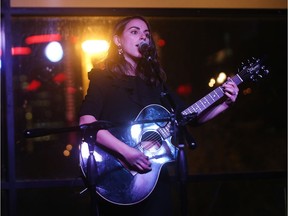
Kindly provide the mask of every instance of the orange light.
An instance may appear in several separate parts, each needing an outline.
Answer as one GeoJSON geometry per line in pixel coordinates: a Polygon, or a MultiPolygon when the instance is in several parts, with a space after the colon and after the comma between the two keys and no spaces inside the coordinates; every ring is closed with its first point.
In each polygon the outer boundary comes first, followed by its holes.
{"type": "Polygon", "coordinates": [[[61,39],[61,35],[59,34],[46,34],[44,35],[36,35],[30,36],[25,39],[26,44],[32,44],[41,43],[45,43],[53,41],[60,41],[61,39]]]}
{"type": "Polygon", "coordinates": [[[67,157],[70,156],[70,151],[66,150],[64,150],[63,153],[63,155],[67,157]]]}
{"type": "Polygon", "coordinates": [[[243,90],[243,94],[246,95],[252,94],[252,89],[248,87],[249,88],[247,88],[243,90]]]}
{"type": "Polygon", "coordinates": [[[12,47],[11,50],[12,55],[27,55],[31,54],[31,49],[28,47],[12,47]]]}
{"type": "Polygon", "coordinates": [[[73,147],[71,144],[67,144],[66,146],[66,150],[71,151],[73,147]]]}

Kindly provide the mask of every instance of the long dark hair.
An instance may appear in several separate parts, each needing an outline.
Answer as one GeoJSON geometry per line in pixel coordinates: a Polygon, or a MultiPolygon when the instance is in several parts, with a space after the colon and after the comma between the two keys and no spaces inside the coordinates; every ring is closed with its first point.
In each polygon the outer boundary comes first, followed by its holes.
{"type": "MultiPolygon", "coordinates": [[[[166,74],[159,62],[159,58],[156,47],[155,42],[151,35],[150,42],[150,54],[149,52],[151,58],[148,60],[145,58],[141,58],[138,63],[136,70],[136,76],[138,76],[144,80],[148,83],[153,85],[157,85],[166,81],[166,74]]],[[[122,75],[125,75],[127,71],[131,70],[131,65],[124,59],[123,55],[119,55],[118,48],[115,43],[111,43],[105,63],[106,69],[110,70],[114,75],[118,77],[122,75]]],[[[138,19],[144,21],[148,27],[149,32],[151,32],[151,28],[147,20],[141,16],[129,16],[131,17],[126,17],[118,21],[114,27],[111,39],[115,35],[121,36],[126,26],[131,20],[138,19]]]]}

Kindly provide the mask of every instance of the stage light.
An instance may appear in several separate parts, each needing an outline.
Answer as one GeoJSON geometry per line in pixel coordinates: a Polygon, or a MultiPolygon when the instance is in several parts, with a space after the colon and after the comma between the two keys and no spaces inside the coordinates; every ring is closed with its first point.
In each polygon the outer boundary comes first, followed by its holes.
{"type": "Polygon", "coordinates": [[[53,77],[53,81],[58,84],[59,84],[63,83],[66,79],[66,77],[64,73],[59,73],[53,77]]]}
{"type": "Polygon", "coordinates": [[[226,80],[227,76],[225,73],[226,72],[220,72],[217,78],[217,83],[221,84],[226,80]]]}
{"type": "Polygon", "coordinates": [[[55,42],[51,42],[46,46],[45,50],[45,54],[48,59],[52,62],[56,62],[60,61],[63,57],[63,50],[61,44],[59,42],[53,41],[55,42]]]}
{"type": "Polygon", "coordinates": [[[42,83],[39,81],[35,79],[33,80],[26,86],[26,90],[29,91],[35,91],[41,87],[42,83]]]}
{"type": "Polygon", "coordinates": [[[61,35],[57,34],[47,34],[43,35],[36,35],[30,36],[25,39],[26,44],[30,44],[28,45],[39,43],[45,43],[55,41],[60,41],[61,39],[61,35]]]}
{"type": "MultiPolygon", "coordinates": [[[[89,146],[87,142],[82,142],[81,146],[80,144],[79,146],[82,158],[83,159],[87,160],[89,158],[90,154],[89,146]]],[[[94,151],[93,153],[94,157],[97,162],[102,162],[103,160],[103,158],[98,152],[94,151]]]]}
{"type": "Polygon", "coordinates": [[[73,147],[71,144],[67,144],[66,146],[66,150],[71,151],[73,147]]]}
{"type": "Polygon", "coordinates": [[[12,55],[27,55],[31,54],[31,49],[28,47],[12,47],[11,50],[12,55]]]}
{"type": "Polygon", "coordinates": [[[166,41],[163,39],[159,39],[157,42],[158,46],[160,47],[164,47],[166,45],[166,41]]]}
{"type": "Polygon", "coordinates": [[[109,43],[105,40],[87,40],[82,43],[82,48],[85,53],[90,54],[90,55],[103,53],[108,51],[109,45],[109,43]]]}
{"type": "Polygon", "coordinates": [[[214,78],[211,78],[208,84],[209,87],[213,87],[215,85],[216,81],[214,78]]]}
{"type": "Polygon", "coordinates": [[[67,157],[70,156],[70,151],[66,150],[64,150],[63,153],[63,155],[67,157]]]}
{"type": "Polygon", "coordinates": [[[180,84],[177,89],[177,93],[182,96],[187,96],[191,95],[192,91],[192,87],[191,84],[180,84]]]}

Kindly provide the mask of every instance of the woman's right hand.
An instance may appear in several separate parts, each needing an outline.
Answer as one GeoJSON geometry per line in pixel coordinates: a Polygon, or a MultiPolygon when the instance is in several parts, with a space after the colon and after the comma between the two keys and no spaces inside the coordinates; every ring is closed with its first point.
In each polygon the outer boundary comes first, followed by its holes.
{"type": "MultiPolygon", "coordinates": [[[[120,154],[121,159],[120,159],[124,166],[135,171],[143,173],[148,172],[151,170],[151,163],[149,160],[148,156],[147,156],[139,150],[129,146],[118,139],[107,130],[99,130],[96,137],[96,141],[100,144],[113,151],[118,155],[120,154]]],[[[80,125],[84,124],[88,124],[97,121],[97,119],[93,116],[89,115],[85,115],[80,117],[80,125]]]]}
{"type": "Polygon", "coordinates": [[[125,162],[128,166],[128,168],[129,168],[136,171],[141,173],[145,173],[151,171],[151,162],[149,161],[149,157],[140,151],[134,148],[130,147],[121,155],[124,157],[125,162]]]}

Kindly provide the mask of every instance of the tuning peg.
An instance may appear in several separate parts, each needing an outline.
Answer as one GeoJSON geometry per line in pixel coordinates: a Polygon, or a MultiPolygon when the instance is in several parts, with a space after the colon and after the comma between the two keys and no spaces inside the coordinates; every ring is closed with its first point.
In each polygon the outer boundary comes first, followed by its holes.
{"type": "Polygon", "coordinates": [[[254,77],[255,76],[250,76],[250,81],[251,79],[254,83],[256,81],[254,77]]]}
{"type": "Polygon", "coordinates": [[[261,70],[262,70],[264,74],[268,74],[269,72],[268,68],[267,70],[266,67],[267,66],[263,65],[261,66],[261,70]]]}

